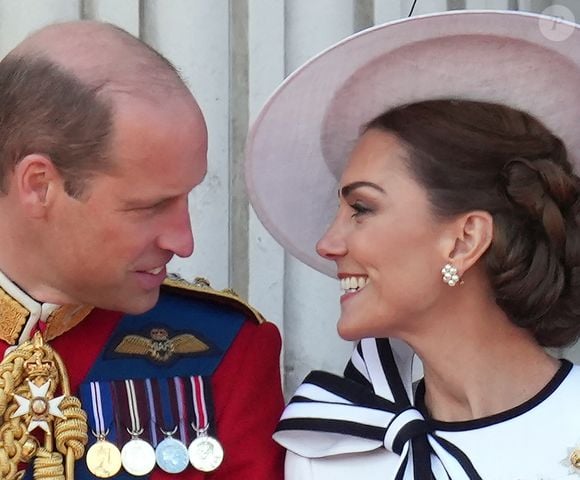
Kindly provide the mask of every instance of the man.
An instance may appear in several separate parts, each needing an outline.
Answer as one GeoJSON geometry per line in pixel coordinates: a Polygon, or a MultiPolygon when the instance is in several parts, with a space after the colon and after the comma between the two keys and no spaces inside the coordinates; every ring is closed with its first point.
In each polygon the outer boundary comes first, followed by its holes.
{"type": "Polygon", "coordinates": [[[173,255],[190,256],[194,247],[188,211],[188,193],[201,182],[206,172],[207,133],[200,108],[170,63],[155,51],[119,28],[95,22],[72,22],[46,27],[23,41],[0,64],[0,352],[6,357],[0,366],[0,479],[18,478],[24,468],[30,478],[91,478],[130,478],[130,474],[157,479],[281,479],[281,453],[270,438],[282,407],[278,361],[280,342],[276,329],[230,292],[216,292],[201,280],[194,286],[175,280],[165,281],[166,266],[173,255]]]}

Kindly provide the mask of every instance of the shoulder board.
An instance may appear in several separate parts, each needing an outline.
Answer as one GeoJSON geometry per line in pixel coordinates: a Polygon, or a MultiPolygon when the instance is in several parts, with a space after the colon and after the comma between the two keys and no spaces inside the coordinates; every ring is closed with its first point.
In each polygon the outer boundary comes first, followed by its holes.
{"type": "Polygon", "coordinates": [[[165,279],[163,283],[163,290],[167,290],[191,296],[196,298],[209,299],[222,304],[227,305],[239,311],[245,312],[253,321],[259,324],[267,322],[261,313],[241,298],[233,289],[229,288],[218,290],[212,288],[209,281],[202,277],[196,277],[193,282],[189,282],[177,276],[172,276],[165,279]]]}

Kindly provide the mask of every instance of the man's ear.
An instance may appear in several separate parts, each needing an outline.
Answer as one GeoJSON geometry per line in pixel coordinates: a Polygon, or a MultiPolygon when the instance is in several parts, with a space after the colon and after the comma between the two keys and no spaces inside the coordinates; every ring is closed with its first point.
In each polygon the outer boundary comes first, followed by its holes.
{"type": "Polygon", "coordinates": [[[452,224],[452,230],[455,240],[452,248],[448,255],[453,264],[458,270],[460,277],[479,260],[489,247],[493,238],[493,217],[489,212],[476,210],[466,213],[457,217],[452,224]]]}
{"type": "Polygon", "coordinates": [[[48,207],[57,188],[61,188],[62,184],[62,179],[58,171],[51,160],[47,156],[38,154],[30,154],[18,162],[14,170],[12,188],[16,188],[16,193],[24,211],[28,213],[31,217],[38,218],[44,217],[48,207]]]}

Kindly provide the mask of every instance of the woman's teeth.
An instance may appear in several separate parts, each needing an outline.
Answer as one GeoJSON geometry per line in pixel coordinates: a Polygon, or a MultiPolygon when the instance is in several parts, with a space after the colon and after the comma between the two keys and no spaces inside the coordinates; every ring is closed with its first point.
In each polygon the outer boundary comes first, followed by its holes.
{"type": "Polygon", "coordinates": [[[359,290],[365,287],[368,283],[368,277],[356,276],[352,276],[348,277],[340,278],[340,286],[342,290],[346,293],[351,293],[359,290]]]}
{"type": "Polygon", "coordinates": [[[162,266],[154,269],[152,269],[147,271],[147,273],[154,275],[160,274],[164,267],[162,266]]]}

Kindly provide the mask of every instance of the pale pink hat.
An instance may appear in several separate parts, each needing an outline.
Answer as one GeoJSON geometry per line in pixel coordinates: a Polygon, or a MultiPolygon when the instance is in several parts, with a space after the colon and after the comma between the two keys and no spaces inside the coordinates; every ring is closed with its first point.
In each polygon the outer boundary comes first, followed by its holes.
{"type": "Polygon", "coordinates": [[[338,181],[347,159],[363,125],[390,108],[411,102],[439,98],[459,98],[502,103],[532,113],[565,142],[571,159],[578,165],[580,158],[580,26],[538,15],[519,12],[463,11],[443,13],[401,20],[369,29],[347,38],[312,59],[287,78],[268,100],[253,125],[248,138],[245,171],[250,200],[259,218],[275,239],[295,257],[323,273],[335,276],[334,264],[316,255],[315,246],[336,213],[338,181]],[[559,29],[560,37],[551,35],[549,28],[559,29]]]}

